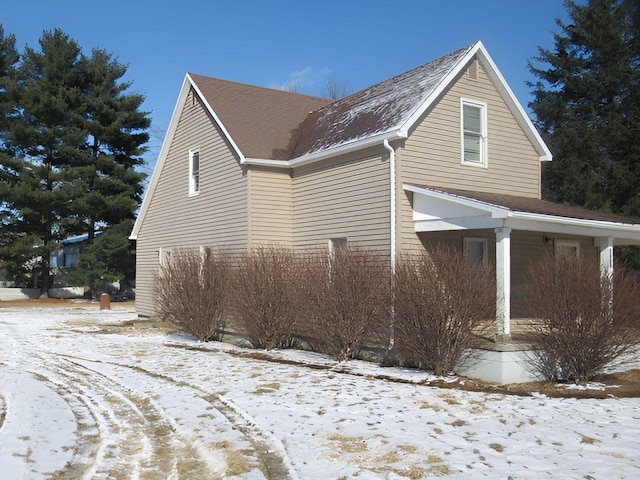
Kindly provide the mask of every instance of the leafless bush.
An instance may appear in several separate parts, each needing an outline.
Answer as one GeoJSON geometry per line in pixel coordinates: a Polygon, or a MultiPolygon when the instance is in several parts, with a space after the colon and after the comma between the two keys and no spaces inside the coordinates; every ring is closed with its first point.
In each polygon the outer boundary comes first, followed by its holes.
{"type": "Polygon", "coordinates": [[[389,320],[388,309],[390,293],[390,277],[388,260],[375,253],[355,248],[339,248],[330,256],[319,254],[312,256],[308,277],[307,297],[309,301],[308,322],[304,325],[303,334],[310,339],[316,349],[335,356],[341,361],[353,358],[365,344],[374,346],[380,343],[388,331],[389,320]]]}
{"type": "Polygon", "coordinates": [[[301,293],[304,273],[302,257],[289,249],[275,246],[262,246],[238,257],[232,276],[232,291],[230,297],[230,306],[243,332],[254,347],[268,349],[291,347],[296,323],[302,316],[303,299],[301,293]]]}
{"type": "Polygon", "coordinates": [[[533,367],[542,375],[551,380],[564,381],[587,382],[609,365],[623,361],[640,341],[640,288],[636,273],[619,266],[612,278],[602,274],[597,262],[580,257],[566,255],[555,257],[548,255],[543,262],[529,269],[530,280],[527,289],[528,302],[532,312],[538,319],[527,338],[535,349],[532,355],[533,367]]]}
{"type": "Polygon", "coordinates": [[[161,267],[156,283],[158,308],[160,317],[180,330],[197,338],[201,341],[207,341],[220,335],[225,325],[225,316],[226,286],[229,270],[229,263],[226,255],[214,252],[210,249],[200,250],[181,250],[173,252],[169,261],[161,267]]]}
{"type": "Polygon", "coordinates": [[[402,258],[396,267],[394,290],[394,318],[395,348],[400,358],[420,364],[434,371],[435,375],[446,375],[453,371],[454,367],[469,357],[472,348],[478,346],[480,337],[486,334],[492,324],[489,320],[495,315],[495,284],[492,270],[479,264],[471,264],[463,253],[441,244],[437,244],[422,254],[402,258]]]}

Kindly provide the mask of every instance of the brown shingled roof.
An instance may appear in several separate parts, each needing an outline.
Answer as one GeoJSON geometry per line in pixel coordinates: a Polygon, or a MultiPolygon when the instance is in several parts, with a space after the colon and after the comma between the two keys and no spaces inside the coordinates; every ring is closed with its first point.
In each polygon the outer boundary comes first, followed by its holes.
{"type": "Polygon", "coordinates": [[[310,112],[331,102],[327,99],[233,82],[190,73],[190,76],[229,134],[244,155],[249,158],[278,159],[288,159],[289,155],[288,148],[292,140],[298,133],[298,128],[310,112]]]}
{"type": "Polygon", "coordinates": [[[245,157],[286,160],[321,151],[375,135],[400,129],[416,110],[422,105],[460,61],[475,45],[470,45],[399,75],[336,101],[294,93],[243,84],[194,74],[189,75],[245,157]]]}
{"type": "Polygon", "coordinates": [[[608,213],[594,211],[579,207],[556,203],[540,199],[523,197],[512,195],[471,191],[425,186],[420,187],[486,203],[494,206],[503,207],[513,211],[578,219],[619,223],[640,225],[640,218],[627,217],[608,213]]]}
{"type": "Polygon", "coordinates": [[[418,67],[336,101],[309,115],[304,124],[299,138],[291,153],[292,158],[320,151],[374,135],[399,129],[439,86],[444,78],[455,68],[460,61],[475,45],[469,45],[418,67]]]}

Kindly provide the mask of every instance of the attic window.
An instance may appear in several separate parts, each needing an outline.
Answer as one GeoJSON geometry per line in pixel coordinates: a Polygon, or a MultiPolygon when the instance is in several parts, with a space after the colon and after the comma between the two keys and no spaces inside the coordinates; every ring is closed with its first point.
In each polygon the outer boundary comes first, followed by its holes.
{"type": "Polygon", "coordinates": [[[487,167],[487,138],[486,103],[463,99],[462,98],[461,103],[462,129],[462,163],[487,167]]]}
{"type": "Polygon", "coordinates": [[[189,195],[191,196],[198,195],[200,190],[200,172],[199,149],[195,148],[189,150],[189,195]]]}

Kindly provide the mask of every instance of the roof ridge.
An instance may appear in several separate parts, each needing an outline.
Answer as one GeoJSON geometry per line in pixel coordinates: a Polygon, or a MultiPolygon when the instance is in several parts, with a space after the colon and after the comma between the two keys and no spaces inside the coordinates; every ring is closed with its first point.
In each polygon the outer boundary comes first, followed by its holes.
{"type": "Polygon", "coordinates": [[[268,87],[252,84],[210,76],[193,72],[187,72],[188,75],[192,77],[195,76],[229,84],[233,84],[244,88],[248,88],[264,90],[271,92],[280,93],[285,95],[289,95],[309,98],[319,100],[329,101],[331,100],[324,97],[313,95],[297,92],[293,92],[276,88],[268,87]]]}

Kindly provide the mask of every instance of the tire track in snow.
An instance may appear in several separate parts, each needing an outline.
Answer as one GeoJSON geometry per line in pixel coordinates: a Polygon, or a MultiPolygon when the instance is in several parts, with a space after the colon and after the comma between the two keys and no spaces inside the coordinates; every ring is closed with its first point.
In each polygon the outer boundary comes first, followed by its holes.
{"type": "Polygon", "coordinates": [[[5,405],[6,403],[3,396],[0,393],[0,429],[2,428],[6,415],[6,409],[5,405]]]}
{"type": "MultiPolygon", "coordinates": [[[[263,473],[268,480],[299,480],[299,477],[282,443],[270,433],[260,428],[249,414],[241,409],[230,400],[222,395],[211,393],[196,385],[162,374],[145,369],[139,366],[131,365],[110,361],[103,361],[63,354],[71,363],[101,376],[105,376],[105,374],[96,369],[77,362],[85,362],[95,364],[106,364],[111,366],[134,371],[149,377],[193,390],[198,397],[207,402],[221,414],[236,429],[243,434],[253,447],[262,469],[263,473]]],[[[113,378],[107,377],[112,382],[117,383],[113,378]]]]}
{"type": "Polygon", "coordinates": [[[100,373],[68,360],[61,361],[57,356],[37,354],[51,372],[51,376],[45,376],[46,380],[53,385],[72,410],[78,421],[78,440],[73,460],[60,472],[56,472],[53,478],[95,479],[104,478],[165,478],[169,479],[188,478],[208,478],[219,473],[211,470],[199,456],[192,446],[179,440],[169,422],[147,397],[134,392],[100,373]]]}

